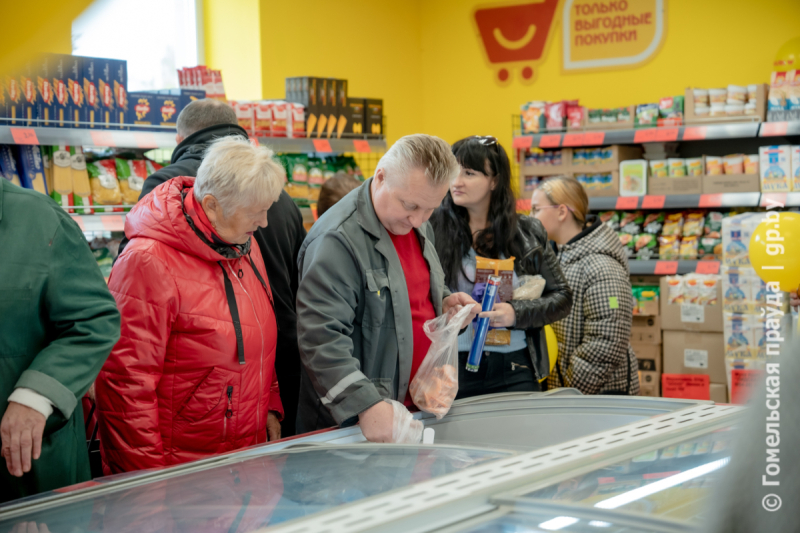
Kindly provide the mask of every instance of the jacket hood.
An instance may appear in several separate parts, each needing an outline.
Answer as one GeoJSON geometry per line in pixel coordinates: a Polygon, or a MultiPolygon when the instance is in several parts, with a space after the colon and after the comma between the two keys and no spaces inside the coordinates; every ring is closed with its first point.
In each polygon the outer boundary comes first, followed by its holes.
{"type": "Polygon", "coordinates": [[[173,153],[171,160],[171,164],[187,159],[196,159],[201,160],[204,152],[210,142],[217,138],[233,135],[241,136],[248,139],[248,133],[241,126],[234,124],[218,124],[198,131],[187,137],[177,146],[173,153]]]}
{"type": "Polygon", "coordinates": [[[619,239],[618,235],[600,220],[596,220],[592,225],[568,243],[560,247],[560,262],[565,266],[579,261],[589,255],[596,254],[606,255],[618,262],[627,270],[629,269],[627,254],[619,239]]]}
{"type": "Polygon", "coordinates": [[[138,202],[125,219],[125,233],[128,239],[143,238],[153,239],[182,252],[209,261],[215,262],[229,259],[220,254],[202,241],[190,226],[184,214],[182,203],[182,191],[188,189],[190,194],[196,177],[179,176],[163,183],[138,202]]]}

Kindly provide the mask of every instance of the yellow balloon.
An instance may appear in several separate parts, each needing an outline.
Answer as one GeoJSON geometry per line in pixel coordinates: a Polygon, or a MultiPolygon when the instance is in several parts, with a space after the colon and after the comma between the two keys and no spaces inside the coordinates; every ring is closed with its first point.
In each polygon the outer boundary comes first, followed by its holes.
{"type": "Polygon", "coordinates": [[[783,72],[800,68],[800,37],[797,37],[785,43],[779,50],[775,58],[773,68],[776,72],[783,72]]]}
{"type": "Polygon", "coordinates": [[[800,213],[788,212],[772,212],[767,214],[767,218],[761,222],[751,236],[749,252],[751,265],[762,280],[768,283],[773,282],[779,282],[781,291],[796,292],[800,286],[800,213]]]}
{"type": "MultiPolygon", "coordinates": [[[[556,363],[558,355],[558,345],[557,338],[551,326],[547,324],[544,328],[546,339],[546,344],[548,349],[549,361],[549,371],[552,373],[556,363]]],[[[548,378],[542,378],[540,381],[541,382],[548,378]]]]}

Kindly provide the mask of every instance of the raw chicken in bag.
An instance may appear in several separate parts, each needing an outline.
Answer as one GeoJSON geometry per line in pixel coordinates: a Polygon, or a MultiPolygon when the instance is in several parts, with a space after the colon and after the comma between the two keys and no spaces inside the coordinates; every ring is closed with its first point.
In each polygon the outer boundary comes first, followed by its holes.
{"type": "Polygon", "coordinates": [[[409,390],[415,405],[421,410],[435,415],[437,419],[441,419],[449,410],[458,392],[458,335],[464,321],[470,312],[471,306],[466,306],[448,320],[448,313],[424,323],[424,331],[432,342],[427,354],[410,385],[409,390]]]}

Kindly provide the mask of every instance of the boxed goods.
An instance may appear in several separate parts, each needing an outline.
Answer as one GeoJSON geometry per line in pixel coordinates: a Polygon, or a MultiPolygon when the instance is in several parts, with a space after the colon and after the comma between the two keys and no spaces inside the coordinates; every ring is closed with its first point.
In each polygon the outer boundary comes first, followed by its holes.
{"type": "Polygon", "coordinates": [[[83,85],[83,58],[76,56],[65,56],[66,66],[65,71],[67,87],[69,95],[68,114],[73,127],[83,127],[85,106],[85,99],[83,85]]]}
{"type": "Polygon", "coordinates": [[[316,130],[321,111],[318,99],[319,95],[317,87],[318,78],[310,77],[296,77],[292,78],[286,78],[286,98],[288,102],[301,104],[305,107],[306,121],[306,136],[310,137],[316,130]]]}
{"type": "Polygon", "coordinates": [[[127,205],[134,205],[138,200],[142,190],[144,182],[150,173],[146,167],[146,162],[143,160],[127,160],[118,158],[115,160],[116,168],[116,173],[119,183],[119,187],[122,199],[122,204],[127,205]]]}
{"type": "Polygon", "coordinates": [[[366,120],[365,125],[367,135],[378,136],[383,135],[383,100],[379,99],[371,99],[367,98],[365,104],[365,114],[366,120]]]}
{"type": "Polygon", "coordinates": [[[657,126],[659,115],[659,104],[654,103],[652,104],[641,104],[636,106],[636,111],[634,123],[635,127],[644,127],[657,126]]]}
{"type": "Polygon", "coordinates": [[[723,308],[721,300],[722,294],[720,276],[696,274],[689,274],[684,276],[667,276],[662,278],[660,287],[662,324],[665,330],[675,330],[709,332],[723,332],[722,316],[723,308]]]}
{"type": "Polygon", "coordinates": [[[338,114],[338,118],[336,124],[336,137],[340,139],[345,132],[350,118],[348,103],[348,81],[341,79],[337,81],[336,94],[336,107],[338,114]]]}
{"type": "MultiPolygon", "coordinates": [[[[287,103],[287,137],[298,138],[306,137],[305,124],[305,109],[302,104],[294,103],[287,103]]],[[[258,123],[258,114],[256,114],[256,123],[258,123]]],[[[340,118],[340,123],[345,119],[340,118]]]]}
{"type": "Polygon", "coordinates": [[[98,86],[101,68],[100,64],[101,60],[96,58],[84,57],[81,59],[82,65],[82,82],[85,104],[83,110],[82,120],[88,128],[96,128],[100,120],[100,96],[98,90],[98,86]]]}
{"type": "MultiPolygon", "coordinates": [[[[361,135],[367,132],[365,124],[366,119],[365,114],[365,99],[359,98],[348,97],[347,102],[349,117],[349,121],[345,129],[345,133],[356,135],[361,135]]],[[[310,129],[311,125],[310,120],[308,126],[310,129]]]]}
{"type": "Polygon", "coordinates": [[[800,192],[800,146],[791,146],[791,160],[792,182],[792,190],[800,192]]]}
{"type": "Polygon", "coordinates": [[[339,89],[339,83],[344,80],[330,79],[328,85],[328,115],[326,137],[329,138],[333,137],[337,127],[339,115],[338,103],[339,89]]]}
{"type": "Polygon", "coordinates": [[[636,355],[638,363],[640,387],[640,395],[645,396],[656,397],[660,397],[661,366],[661,346],[655,344],[631,343],[631,347],[636,355]]]}
{"type": "Polygon", "coordinates": [[[782,110],[787,109],[786,97],[786,93],[795,75],[795,70],[791,70],[784,72],[772,72],[768,100],[768,110],[782,110]]]}
{"type": "Polygon", "coordinates": [[[156,94],[147,92],[132,92],[128,94],[129,100],[129,108],[127,113],[125,123],[140,126],[151,126],[158,123],[158,117],[156,113],[155,100],[156,94]]]}
{"type": "Polygon", "coordinates": [[[253,102],[245,101],[236,101],[230,100],[229,104],[233,109],[236,116],[238,125],[250,134],[254,133],[254,122],[255,106],[253,102]]]}
{"type": "Polygon", "coordinates": [[[52,156],[52,146],[40,146],[40,152],[42,160],[45,179],[48,193],[52,196],[53,190],[52,156]]]}
{"type": "Polygon", "coordinates": [[[12,183],[18,186],[22,186],[22,184],[17,167],[16,161],[12,149],[12,145],[0,145],[0,174],[12,183]]]}
{"type": "Polygon", "coordinates": [[[761,188],[762,192],[791,192],[792,177],[791,168],[791,146],[787,145],[780,146],[763,146],[759,148],[760,162],[761,188]]]}
{"type": "Polygon", "coordinates": [[[760,159],[758,154],[744,156],[744,173],[746,174],[759,175],[759,159],[760,159]]]}
{"type": "Polygon", "coordinates": [[[674,126],[682,124],[683,119],[684,101],[684,96],[676,96],[674,97],[670,97],[662,98],[659,103],[659,117],[657,122],[658,126],[674,126]]]}
{"type": "Polygon", "coordinates": [[[55,115],[54,111],[55,101],[55,96],[53,86],[53,76],[52,69],[55,62],[50,55],[45,55],[39,59],[37,63],[36,82],[38,109],[37,107],[37,114],[39,121],[38,125],[44,127],[51,127],[55,126],[55,115]]]}
{"type": "Polygon", "coordinates": [[[523,134],[533,134],[541,132],[546,129],[546,123],[545,110],[547,103],[542,101],[533,101],[522,105],[521,110],[521,125],[523,134]]]}
{"type": "Polygon", "coordinates": [[[8,119],[9,124],[14,125],[19,125],[23,116],[21,99],[22,99],[19,80],[14,76],[5,76],[3,83],[3,89],[2,94],[5,101],[5,114],[8,119]]]}
{"type": "Polygon", "coordinates": [[[28,62],[23,69],[19,78],[20,82],[19,86],[21,115],[23,125],[32,126],[38,118],[38,113],[39,107],[37,95],[37,86],[36,73],[32,64],[28,62]]]}
{"type": "Polygon", "coordinates": [[[316,79],[316,90],[319,114],[317,122],[317,126],[313,136],[320,138],[324,137],[324,134],[327,128],[328,112],[329,108],[328,101],[328,79],[324,78],[316,79]]]}
{"type": "Polygon", "coordinates": [[[62,207],[70,207],[74,205],[71,160],[70,147],[63,145],[53,147],[52,154],[53,189],[50,196],[62,207]]]}
{"type": "MultiPolygon", "coordinates": [[[[255,135],[264,136],[269,136],[272,129],[272,111],[271,102],[267,101],[252,102],[253,110],[253,129],[255,135]]],[[[231,102],[232,107],[236,102],[231,102]]],[[[296,104],[300,106],[302,104],[296,104]]]]}
{"type": "Polygon", "coordinates": [[[40,148],[35,145],[18,145],[19,163],[19,175],[23,187],[34,190],[43,194],[49,195],[45,178],[43,162],[40,148]]]}
{"type": "Polygon", "coordinates": [[[711,382],[722,383],[727,381],[726,375],[723,333],[707,332],[673,331],[663,331],[663,374],[699,374],[708,375],[711,382]]]}
{"type": "MultiPolygon", "coordinates": [[[[86,164],[86,169],[89,176],[90,185],[92,192],[92,203],[96,206],[120,206],[122,203],[122,196],[119,183],[117,178],[116,161],[112,159],[105,159],[86,164]]],[[[122,207],[106,207],[101,210],[97,208],[97,211],[110,212],[122,211],[122,207]]]]}
{"type": "Polygon", "coordinates": [[[659,313],[659,296],[660,288],[657,286],[633,286],[632,288],[635,304],[633,312],[634,315],[649,316],[657,316],[659,313]]]}
{"type": "Polygon", "coordinates": [[[65,127],[70,119],[69,108],[70,97],[69,93],[67,72],[68,64],[68,56],[57,54],[52,54],[48,56],[49,60],[48,69],[52,82],[53,98],[52,112],[53,126],[60,127],[65,127]]]}
{"type": "Polygon", "coordinates": [[[620,196],[644,196],[647,191],[647,175],[648,161],[641,159],[636,160],[631,160],[620,162],[620,196]]]}
{"type": "Polygon", "coordinates": [[[634,316],[632,320],[631,333],[631,343],[657,344],[661,344],[661,316],[634,316]]]}

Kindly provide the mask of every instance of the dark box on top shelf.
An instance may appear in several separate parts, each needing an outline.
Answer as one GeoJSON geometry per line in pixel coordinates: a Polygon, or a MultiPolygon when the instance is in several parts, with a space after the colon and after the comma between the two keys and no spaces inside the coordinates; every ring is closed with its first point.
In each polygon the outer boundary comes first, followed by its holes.
{"type": "Polygon", "coordinates": [[[123,60],[105,59],[97,60],[100,69],[98,84],[100,115],[98,122],[105,128],[119,129],[124,127],[125,115],[125,110],[127,106],[127,62],[123,60]]]}
{"type": "Polygon", "coordinates": [[[336,130],[336,137],[341,138],[347,127],[350,120],[349,116],[348,99],[348,80],[339,80],[337,86],[337,108],[338,116],[336,130]]]}
{"type": "Polygon", "coordinates": [[[368,135],[375,137],[379,137],[383,135],[383,99],[371,99],[367,98],[365,104],[365,128],[368,135]]]}
{"type": "Polygon", "coordinates": [[[56,98],[54,84],[54,68],[56,64],[56,60],[52,55],[48,54],[41,57],[36,63],[36,82],[38,115],[39,119],[38,125],[42,127],[52,127],[56,126],[56,115],[55,108],[56,98]]]}
{"type": "Polygon", "coordinates": [[[29,126],[33,126],[38,125],[38,107],[37,75],[38,73],[33,63],[28,62],[21,70],[19,77],[19,90],[20,94],[19,103],[19,108],[21,113],[22,125],[29,126]]]}
{"type": "Polygon", "coordinates": [[[317,93],[318,111],[319,113],[316,130],[312,136],[320,138],[323,137],[327,129],[327,125],[329,112],[328,95],[328,84],[329,80],[326,78],[317,78],[317,87],[316,85],[317,93]]]}
{"type": "Polygon", "coordinates": [[[49,54],[48,59],[47,70],[48,70],[51,82],[53,94],[53,99],[51,125],[55,127],[65,127],[70,126],[70,98],[68,78],[68,70],[70,61],[72,56],[60,54],[49,54]]]}
{"type": "Polygon", "coordinates": [[[77,56],[65,56],[64,74],[66,78],[66,84],[69,97],[67,105],[67,126],[77,128],[84,127],[83,120],[83,116],[85,105],[85,98],[82,80],[83,80],[82,64],[84,58],[77,56]]]}
{"type": "Polygon", "coordinates": [[[305,108],[306,118],[306,137],[317,137],[317,129],[321,114],[318,85],[319,79],[312,77],[295,77],[291,78],[286,78],[286,102],[302,104],[305,108]]]}
{"type": "Polygon", "coordinates": [[[85,123],[83,127],[94,128],[99,127],[102,123],[102,119],[101,100],[99,92],[99,83],[102,70],[102,60],[97,58],[81,57],[82,65],[82,77],[81,81],[84,94],[84,101],[83,112],[81,121],[85,123]]]}
{"type": "Polygon", "coordinates": [[[144,130],[163,131],[162,127],[175,128],[178,113],[177,104],[180,98],[169,94],[160,94],[156,92],[132,92],[128,94],[129,108],[126,117],[126,123],[135,126],[132,130],[144,130]]]}
{"type": "Polygon", "coordinates": [[[325,130],[325,137],[329,138],[333,137],[336,130],[339,115],[338,108],[338,86],[342,80],[334,79],[328,79],[327,106],[327,122],[325,130]]]}
{"type": "Polygon", "coordinates": [[[345,133],[355,136],[360,136],[367,133],[365,126],[365,98],[348,97],[347,102],[346,117],[348,121],[345,129],[345,133]]]}
{"type": "Polygon", "coordinates": [[[14,75],[9,75],[4,77],[2,81],[3,89],[3,99],[4,103],[3,107],[6,120],[5,122],[10,125],[21,125],[22,113],[20,83],[18,77],[14,75]]]}

